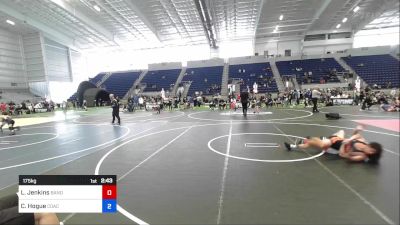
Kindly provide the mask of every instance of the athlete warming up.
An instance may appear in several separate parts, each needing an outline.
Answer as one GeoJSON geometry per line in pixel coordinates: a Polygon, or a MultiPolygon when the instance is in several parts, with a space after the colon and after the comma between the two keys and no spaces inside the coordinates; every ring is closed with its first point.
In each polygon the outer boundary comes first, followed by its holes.
{"type": "Polygon", "coordinates": [[[11,116],[7,115],[3,116],[5,117],[1,117],[1,122],[0,131],[2,134],[3,130],[3,126],[7,124],[10,131],[11,132],[10,135],[15,135],[15,130],[20,130],[20,127],[16,126],[18,127],[13,126],[15,125],[15,121],[13,120],[11,116]]]}

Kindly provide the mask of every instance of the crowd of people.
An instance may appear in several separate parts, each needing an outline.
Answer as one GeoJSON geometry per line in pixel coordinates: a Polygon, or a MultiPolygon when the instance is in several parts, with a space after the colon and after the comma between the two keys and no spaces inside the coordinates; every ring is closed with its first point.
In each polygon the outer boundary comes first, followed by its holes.
{"type": "MultiPolygon", "coordinates": [[[[357,105],[361,106],[361,110],[368,110],[373,105],[377,105],[379,109],[386,111],[400,111],[399,96],[398,90],[394,89],[388,94],[380,90],[373,90],[368,87],[366,89],[359,92],[355,91],[346,91],[341,88],[323,89],[316,88],[312,89],[294,90],[287,90],[282,92],[278,92],[274,98],[271,93],[257,94],[250,93],[249,99],[250,107],[255,109],[256,113],[260,108],[264,106],[267,108],[272,107],[300,107],[309,108],[313,107],[313,112],[319,112],[316,105],[333,106],[334,104],[334,100],[339,99],[343,100],[344,99],[351,100],[349,105],[357,105]]],[[[213,109],[218,108],[223,110],[228,108],[235,109],[241,106],[240,94],[236,93],[229,96],[227,100],[225,100],[215,95],[209,106],[213,109]]]]}
{"type": "MultiPolygon", "coordinates": [[[[399,93],[395,88],[388,94],[380,90],[373,90],[368,87],[359,92],[355,90],[349,91],[342,88],[322,89],[316,87],[312,89],[294,90],[286,90],[273,95],[270,93],[255,94],[246,90],[249,94],[248,101],[248,106],[255,113],[259,113],[261,108],[280,107],[295,107],[312,108],[313,113],[319,113],[318,105],[329,106],[333,106],[336,99],[345,100],[351,100],[349,105],[359,105],[361,110],[368,110],[373,105],[377,105],[380,110],[387,111],[399,111],[399,93]]],[[[208,105],[211,110],[217,109],[224,110],[228,109],[235,110],[243,107],[242,101],[240,93],[232,92],[226,99],[219,94],[214,94],[211,98],[207,98],[200,93],[196,93],[192,96],[182,97],[178,96],[172,97],[173,96],[162,97],[161,95],[152,97],[140,96],[134,96],[128,99],[128,103],[123,106],[124,110],[131,112],[144,109],[146,111],[154,109],[158,111],[164,110],[183,109],[191,109],[204,105],[208,105]]]]}
{"type": "Polygon", "coordinates": [[[221,85],[213,84],[208,88],[207,89],[205,94],[208,95],[213,95],[219,93],[220,93],[221,89],[221,85]]]}
{"type": "Polygon", "coordinates": [[[8,102],[9,103],[1,102],[0,105],[0,110],[2,115],[18,115],[35,113],[42,112],[49,112],[54,111],[56,105],[53,101],[49,100],[51,101],[42,100],[37,102],[24,101],[18,104],[17,104],[12,101],[8,102]]]}
{"type": "Polygon", "coordinates": [[[192,96],[183,97],[177,96],[172,96],[162,97],[161,95],[155,96],[144,96],[138,95],[128,98],[128,103],[122,106],[123,110],[130,112],[133,112],[137,110],[142,110],[149,111],[154,110],[158,112],[165,109],[170,111],[174,109],[192,109],[195,107],[199,107],[205,103],[209,103],[208,99],[203,96],[199,93],[196,93],[192,96]]]}
{"type": "MultiPolygon", "coordinates": [[[[313,71],[309,70],[310,71],[304,71],[306,70],[301,67],[294,67],[296,68],[292,69],[294,73],[293,76],[295,76],[299,83],[304,84],[314,83],[319,82],[320,84],[324,84],[332,81],[335,82],[338,80],[337,75],[337,69],[335,68],[324,69],[322,68],[316,68],[315,67],[314,72],[319,72],[319,74],[323,74],[319,76],[319,80],[316,80],[315,76],[313,75],[313,71]]],[[[326,60],[323,58],[321,58],[321,62],[323,62],[326,60]]],[[[290,64],[294,64],[291,61],[290,64]]]]}

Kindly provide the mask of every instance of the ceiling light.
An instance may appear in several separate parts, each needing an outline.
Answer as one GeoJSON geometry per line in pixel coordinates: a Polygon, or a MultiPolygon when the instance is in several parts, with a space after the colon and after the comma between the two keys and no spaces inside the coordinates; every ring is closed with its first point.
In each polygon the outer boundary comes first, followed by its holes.
{"type": "Polygon", "coordinates": [[[95,41],[91,38],[89,37],[87,38],[90,42],[94,42],[95,41]]]}
{"type": "Polygon", "coordinates": [[[279,26],[280,25],[276,25],[275,30],[278,30],[279,26]]]}
{"type": "Polygon", "coordinates": [[[333,30],[333,33],[337,33],[337,30],[333,30]]]}
{"type": "Polygon", "coordinates": [[[360,8],[361,7],[357,6],[353,9],[353,12],[357,12],[360,8]]]}
{"type": "Polygon", "coordinates": [[[15,25],[15,22],[10,20],[6,20],[7,23],[11,25],[15,25]]]}
{"type": "Polygon", "coordinates": [[[283,20],[283,15],[284,14],[280,15],[279,20],[283,20]]]}
{"type": "Polygon", "coordinates": [[[346,23],[348,19],[347,18],[346,16],[342,21],[344,23],[346,23]]]}
{"type": "Polygon", "coordinates": [[[100,7],[96,5],[94,5],[93,8],[99,12],[101,11],[100,7]]]}
{"type": "Polygon", "coordinates": [[[336,27],[337,29],[341,27],[341,24],[338,24],[336,27]]]}

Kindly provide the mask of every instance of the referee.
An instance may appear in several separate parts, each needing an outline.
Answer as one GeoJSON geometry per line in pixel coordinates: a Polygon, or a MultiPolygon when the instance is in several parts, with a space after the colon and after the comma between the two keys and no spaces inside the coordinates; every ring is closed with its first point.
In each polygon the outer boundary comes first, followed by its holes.
{"type": "Polygon", "coordinates": [[[248,89],[244,89],[244,91],[240,93],[241,103],[242,103],[243,115],[245,117],[247,117],[247,113],[248,105],[249,94],[247,90],[248,89]]]}
{"type": "Polygon", "coordinates": [[[112,115],[113,121],[112,119],[112,124],[114,124],[115,120],[116,117],[118,120],[118,125],[122,125],[121,124],[119,113],[119,109],[120,107],[118,99],[117,100],[114,96],[114,94],[110,94],[111,105],[112,111],[112,115]]]}
{"type": "Polygon", "coordinates": [[[313,113],[317,113],[319,112],[318,107],[318,100],[319,100],[321,96],[321,92],[319,91],[319,87],[318,89],[317,87],[313,89],[312,94],[313,111],[313,113]]]}

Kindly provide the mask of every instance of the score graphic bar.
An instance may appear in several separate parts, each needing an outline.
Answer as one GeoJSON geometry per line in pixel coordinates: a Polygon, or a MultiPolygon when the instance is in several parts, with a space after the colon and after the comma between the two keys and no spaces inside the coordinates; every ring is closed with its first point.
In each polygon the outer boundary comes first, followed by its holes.
{"type": "Polygon", "coordinates": [[[19,199],[19,213],[42,213],[46,212],[61,213],[115,213],[117,202],[117,180],[116,175],[19,175],[19,189],[18,193],[19,199]]]}

